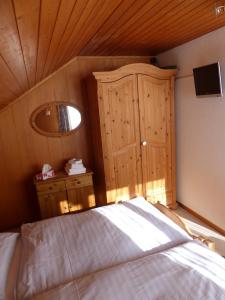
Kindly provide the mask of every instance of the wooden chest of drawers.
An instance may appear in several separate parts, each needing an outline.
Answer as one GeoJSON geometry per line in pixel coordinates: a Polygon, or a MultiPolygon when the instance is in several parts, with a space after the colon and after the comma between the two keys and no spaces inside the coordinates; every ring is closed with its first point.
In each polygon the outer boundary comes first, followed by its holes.
{"type": "Polygon", "coordinates": [[[38,181],[34,180],[36,188],[42,218],[47,218],[71,212],[80,211],[90,208],[95,207],[95,198],[94,194],[92,176],[93,172],[89,172],[81,174],[68,176],[64,173],[57,173],[56,177],[49,179],[45,181],[38,181]]]}

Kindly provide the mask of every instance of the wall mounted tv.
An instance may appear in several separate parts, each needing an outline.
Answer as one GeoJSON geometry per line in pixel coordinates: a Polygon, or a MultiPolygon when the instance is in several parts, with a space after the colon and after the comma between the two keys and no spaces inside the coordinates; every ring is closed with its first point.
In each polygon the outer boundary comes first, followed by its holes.
{"type": "Polygon", "coordinates": [[[196,95],[199,96],[208,96],[206,95],[222,96],[222,87],[221,80],[220,67],[218,62],[212,64],[196,68],[193,69],[194,80],[195,86],[196,95]]]}

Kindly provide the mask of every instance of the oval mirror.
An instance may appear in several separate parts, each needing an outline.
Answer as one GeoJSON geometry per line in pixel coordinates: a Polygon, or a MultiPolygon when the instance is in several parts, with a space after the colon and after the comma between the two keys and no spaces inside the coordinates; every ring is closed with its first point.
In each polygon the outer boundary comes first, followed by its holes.
{"type": "Polygon", "coordinates": [[[43,135],[52,136],[61,136],[70,134],[74,132],[80,126],[81,122],[81,114],[78,108],[71,103],[57,102],[52,102],[54,103],[49,103],[41,106],[32,113],[31,120],[31,124],[34,129],[39,133],[43,135]]]}

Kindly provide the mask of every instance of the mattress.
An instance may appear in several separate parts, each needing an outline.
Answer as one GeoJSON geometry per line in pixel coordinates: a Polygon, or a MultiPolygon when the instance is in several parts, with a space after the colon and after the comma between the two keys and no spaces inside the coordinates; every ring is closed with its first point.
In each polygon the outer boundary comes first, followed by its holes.
{"type": "Polygon", "coordinates": [[[96,208],[80,214],[57,217],[39,222],[23,225],[21,232],[22,253],[20,270],[18,279],[17,290],[18,299],[24,299],[33,297],[38,294],[56,287],[60,285],[96,272],[150,255],[190,241],[191,239],[188,234],[140,196],[139,198],[118,204],[96,208]]]}
{"type": "Polygon", "coordinates": [[[198,299],[217,300],[225,300],[225,260],[217,254],[193,241],[192,241],[164,251],[154,254],[145,256],[136,260],[131,261],[94,273],[93,273],[59,286],[57,288],[47,291],[32,298],[34,300],[46,300],[55,299],[66,300],[70,299],[77,300],[91,300],[95,299],[102,300],[145,300],[149,299],[154,300],[178,300],[183,299],[194,300],[198,299]]]}

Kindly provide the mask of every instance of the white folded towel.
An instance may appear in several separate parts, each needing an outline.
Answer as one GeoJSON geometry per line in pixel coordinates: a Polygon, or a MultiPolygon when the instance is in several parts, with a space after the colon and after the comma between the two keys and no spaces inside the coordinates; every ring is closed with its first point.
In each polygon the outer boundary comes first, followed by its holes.
{"type": "Polygon", "coordinates": [[[74,159],[70,159],[66,164],[65,167],[65,171],[66,171],[68,175],[74,175],[84,173],[86,172],[86,169],[83,164],[82,159],[78,159],[72,158],[74,159]]]}
{"type": "Polygon", "coordinates": [[[68,170],[65,168],[66,171],[68,175],[74,175],[81,174],[86,172],[86,168],[75,170],[68,170]]]}
{"type": "Polygon", "coordinates": [[[65,166],[65,168],[70,169],[75,169],[84,168],[84,165],[82,164],[75,165],[71,165],[67,163],[65,166]]]}
{"type": "Polygon", "coordinates": [[[72,158],[74,159],[71,159],[67,162],[70,164],[82,164],[82,159],[78,159],[72,158]]]}

